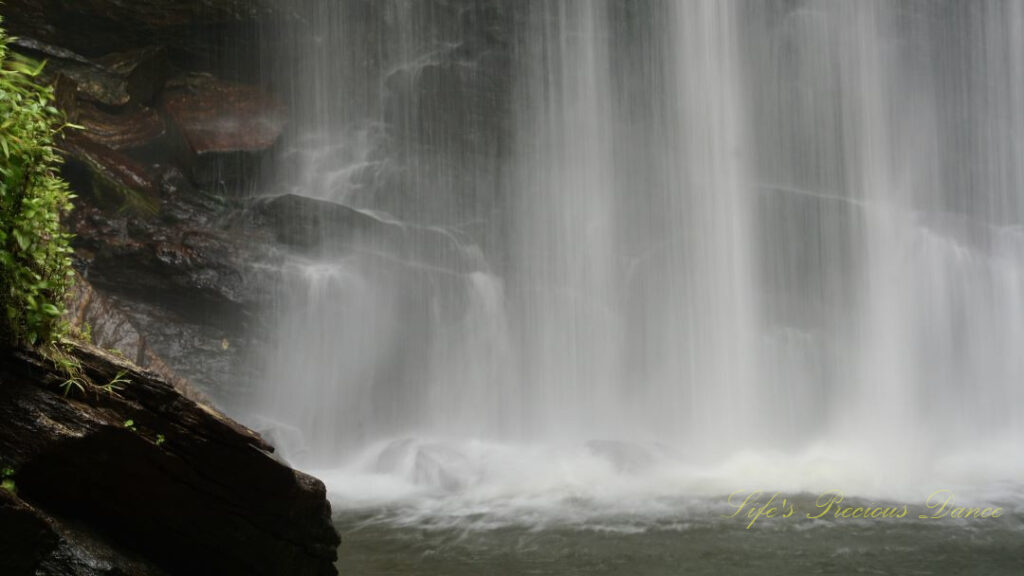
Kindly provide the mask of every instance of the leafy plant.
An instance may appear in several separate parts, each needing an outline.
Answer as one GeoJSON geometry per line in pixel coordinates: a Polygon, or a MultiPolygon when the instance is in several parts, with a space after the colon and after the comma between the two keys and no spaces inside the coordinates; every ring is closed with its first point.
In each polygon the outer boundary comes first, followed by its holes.
{"type": "Polygon", "coordinates": [[[131,383],[131,380],[125,377],[128,372],[127,370],[120,370],[110,382],[101,387],[101,389],[112,395],[118,396],[120,391],[124,389],[124,385],[131,383]]]}
{"type": "Polygon", "coordinates": [[[33,80],[42,71],[43,65],[7,50],[7,37],[0,28],[0,343],[33,345],[56,342],[68,328],[63,320],[65,294],[73,279],[70,258],[69,235],[61,229],[61,216],[71,209],[71,195],[67,185],[59,176],[60,158],[54,146],[54,139],[64,127],[62,114],[52,105],[54,98],[53,87],[38,86],[33,80]]]}
{"type": "Polygon", "coordinates": [[[83,394],[85,393],[85,387],[87,383],[84,378],[77,376],[71,376],[64,381],[60,386],[63,391],[64,396],[68,396],[73,389],[83,394]]]}
{"type": "Polygon", "coordinates": [[[83,322],[82,325],[77,328],[76,332],[77,337],[81,340],[86,343],[93,344],[92,332],[92,328],[90,322],[83,322]]]}
{"type": "Polygon", "coordinates": [[[85,393],[86,387],[89,382],[83,372],[80,362],[62,347],[61,343],[52,343],[46,350],[47,355],[59,371],[67,377],[60,385],[64,395],[68,396],[73,390],[77,390],[81,395],[85,393]]]}
{"type": "Polygon", "coordinates": [[[0,488],[8,491],[17,495],[17,487],[14,478],[15,472],[13,468],[9,467],[5,467],[0,473],[0,488]]]}
{"type": "MultiPolygon", "coordinates": [[[[129,419],[124,422],[123,427],[137,434],[140,434],[140,431],[137,425],[133,419],[129,419]]],[[[154,442],[157,447],[162,446],[166,441],[166,437],[162,434],[156,434],[154,442]]]]}

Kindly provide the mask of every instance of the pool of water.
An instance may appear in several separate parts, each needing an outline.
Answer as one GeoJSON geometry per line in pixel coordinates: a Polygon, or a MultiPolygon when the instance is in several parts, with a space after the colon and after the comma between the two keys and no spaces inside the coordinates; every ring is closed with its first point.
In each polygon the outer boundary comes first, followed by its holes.
{"type": "MultiPolygon", "coordinates": [[[[796,574],[991,575],[1024,575],[1024,506],[1007,503],[999,519],[919,519],[920,514],[932,514],[922,503],[908,504],[905,517],[869,520],[834,518],[834,510],[815,520],[806,516],[819,514],[817,494],[788,497],[786,506],[795,512],[785,519],[781,509],[774,518],[759,517],[748,529],[747,509],[734,517],[727,498],[680,504],[678,513],[654,519],[623,514],[601,518],[592,514],[579,514],[587,521],[526,519],[515,522],[495,522],[485,514],[454,517],[421,515],[411,516],[400,507],[340,511],[334,519],[342,539],[337,566],[341,574],[469,576],[488,575],[792,575],[796,574]]],[[[849,504],[871,506],[867,501],[849,504]]]]}

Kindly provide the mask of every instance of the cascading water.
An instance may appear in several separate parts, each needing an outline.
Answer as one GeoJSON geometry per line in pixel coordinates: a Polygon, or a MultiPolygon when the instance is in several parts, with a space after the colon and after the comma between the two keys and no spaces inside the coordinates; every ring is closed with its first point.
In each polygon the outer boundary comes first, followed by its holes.
{"type": "Polygon", "coordinates": [[[623,506],[634,512],[663,512],[664,497],[718,495],[749,486],[801,491],[840,487],[852,493],[908,498],[948,481],[984,492],[1024,470],[1019,444],[1024,440],[1024,184],[1024,8],[1016,1],[936,2],[550,0],[454,2],[305,0],[294,7],[300,18],[274,38],[286,64],[267,72],[290,87],[297,120],[277,171],[286,192],[346,205],[369,232],[295,256],[282,272],[274,336],[255,422],[274,435],[286,458],[325,477],[342,506],[409,498],[423,511],[546,510],[582,498],[597,508],[623,506]]]}

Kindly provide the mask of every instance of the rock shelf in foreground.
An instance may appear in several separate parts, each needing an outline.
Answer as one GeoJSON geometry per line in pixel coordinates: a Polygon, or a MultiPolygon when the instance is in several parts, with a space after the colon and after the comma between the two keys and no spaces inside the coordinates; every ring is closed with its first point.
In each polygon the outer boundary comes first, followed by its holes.
{"type": "Polygon", "coordinates": [[[74,351],[90,384],[65,396],[59,386],[67,378],[49,360],[31,352],[0,350],[0,467],[13,470],[17,495],[0,489],[0,533],[17,535],[0,542],[0,574],[187,574],[320,576],[333,574],[339,539],[330,523],[330,507],[321,481],[282,465],[268,454],[272,449],[258,435],[208,407],[191,400],[155,374],[139,369],[95,347],[82,347],[74,351]],[[122,373],[129,381],[115,395],[100,388],[122,373]]]}

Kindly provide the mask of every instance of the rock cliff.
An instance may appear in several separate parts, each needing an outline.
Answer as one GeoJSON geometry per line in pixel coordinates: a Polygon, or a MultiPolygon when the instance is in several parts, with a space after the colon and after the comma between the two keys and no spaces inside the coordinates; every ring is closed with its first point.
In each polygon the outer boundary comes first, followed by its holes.
{"type": "Polygon", "coordinates": [[[94,347],[82,346],[71,353],[81,363],[77,382],[62,388],[69,376],[45,357],[29,352],[5,350],[0,361],[0,464],[10,489],[0,491],[0,574],[115,574],[332,575],[339,540],[330,523],[330,509],[322,482],[287,467],[270,456],[272,449],[260,437],[209,407],[191,400],[164,379],[94,347]]]}

